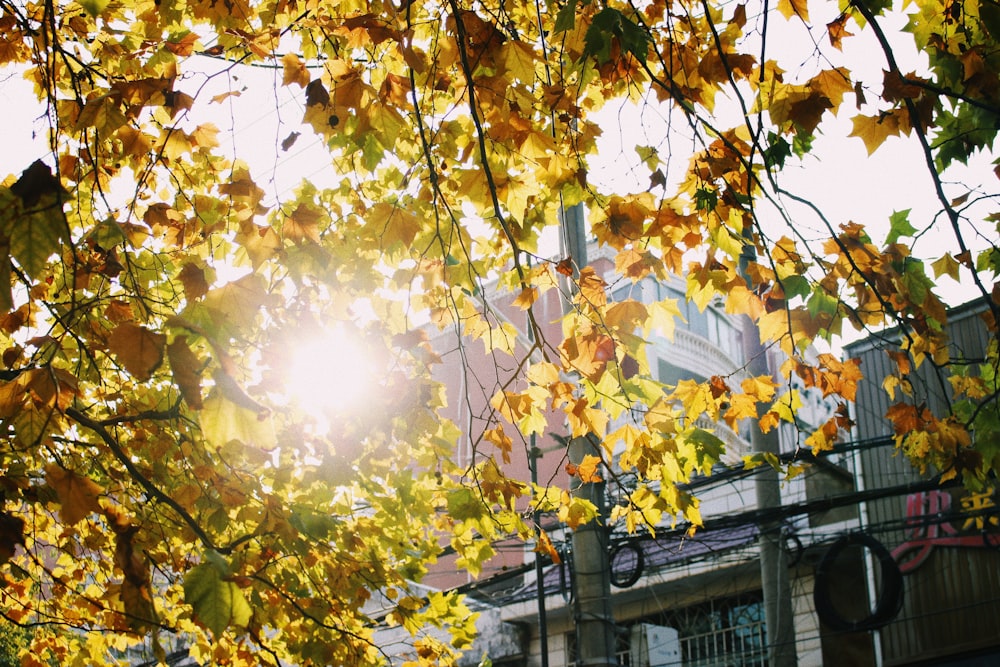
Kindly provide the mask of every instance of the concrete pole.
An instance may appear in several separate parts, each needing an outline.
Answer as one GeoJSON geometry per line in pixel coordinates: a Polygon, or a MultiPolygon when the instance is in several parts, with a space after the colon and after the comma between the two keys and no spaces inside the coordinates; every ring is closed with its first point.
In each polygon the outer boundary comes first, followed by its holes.
{"type": "MultiPolygon", "coordinates": [[[[584,483],[574,476],[571,482],[571,492],[574,497],[588,500],[598,508],[598,517],[573,532],[572,545],[575,600],[574,614],[576,623],[577,665],[583,667],[612,667],[618,664],[615,654],[615,628],[611,603],[610,565],[608,558],[608,535],[605,524],[604,483],[584,483]]],[[[569,461],[579,465],[587,454],[598,455],[596,438],[578,437],[571,440],[569,446],[569,461]]]]}
{"type": "MultiPolygon", "coordinates": [[[[541,657],[541,667],[549,667],[547,614],[545,601],[544,578],[544,566],[542,553],[536,551],[535,558],[536,587],[538,616],[538,627],[541,657]]],[[[538,481],[538,460],[543,455],[537,446],[535,433],[530,438],[530,451],[529,456],[531,481],[534,486],[538,481]]],[[[536,510],[533,515],[536,528],[541,529],[541,512],[536,510]]]]}
{"type": "MultiPolygon", "coordinates": [[[[797,663],[794,622],[790,580],[781,521],[761,522],[759,539],[761,584],[764,603],[769,667],[795,667],[797,663]]],[[[759,327],[751,318],[746,317],[743,329],[743,350],[748,372],[754,376],[773,376],[765,349],[761,343],[759,327]]],[[[761,510],[780,507],[782,502],[778,472],[769,465],[763,465],[755,475],[757,508],[761,510]]],[[[752,450],[756,453],[780,454],[779,433],[777,427],[764,434],[757,420],[752,420],[750,433],[752,450]]],[[[745,263],[756,259],[752,246],[747,245],[741,263],[746,278],[745,263]]]]}
{"type": "MultiPolygon", "coordinates": [[[[577,663],[578,667],[612,667],[618,664],[615,654],[615,628],[611,604],[608,535],[605,524],[604,483],[584,483],[574,476],[571,480],[571,493],[576,497],[588,500],[598,508],[598,517],[574,532],[572,540],[572,559],[575,600],[574,605],[577,663]]],[[[587,264],[587,248],[582,204],[562,210],[562,248],[564,256],[571,256],[578,268],[587,264]]],[[[571,463],[580,464],[587,454],[598,455],[596,438],[578,437],[570,439],[568,455],[571,463]]],[[[564,304],[564,312],[568,312],[572,305],[567,300],[564,304]]]]}

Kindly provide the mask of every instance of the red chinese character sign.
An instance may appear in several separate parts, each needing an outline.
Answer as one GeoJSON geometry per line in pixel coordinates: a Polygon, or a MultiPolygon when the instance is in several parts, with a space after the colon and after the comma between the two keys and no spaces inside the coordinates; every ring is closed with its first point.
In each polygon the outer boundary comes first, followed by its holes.
{"type": "Polygon", "coordinates": [[[927,558],[934,547],[974,547],[1000,546],[1000,525],[992,492],[968,493],[960,498],[961,510],[957,512],[953,510],[953,497],[947,490],[933,490],[910,494],[907,498],[906,523],[906,540],[890,552],[904,574],[915,571],[927,558]],[[959,529],[955,527],[958,521],[962,522],[959,529]]]}

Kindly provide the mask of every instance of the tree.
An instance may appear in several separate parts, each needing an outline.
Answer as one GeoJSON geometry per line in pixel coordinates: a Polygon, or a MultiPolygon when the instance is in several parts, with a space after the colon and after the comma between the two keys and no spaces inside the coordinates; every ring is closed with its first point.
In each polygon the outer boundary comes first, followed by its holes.
{"type": "MultiPolygon", "coordinates": [[[[36,628],[27,664],[98,664],[141,638],[183,632],[195,658],[229,664],[375,664],[382,656],[372,640],[373,622],[400,623],[415,632],[415,662],[446,662],[453,648],[421,628],[447,623],[457,649],[469,641],[473,618],[456,595],[418,596],[410,586],[441,553],[444,535],[472,571],[491,553],[487,542],[501,534],[536,535],[525,501],[577,525],[594,513],[586,503],[504,473],[511,447],[545,428],[547,410],[564,416],[572,435],[596,434],[621,467],[647,481],[680,482],[718,460],[720,440],[693,425],[699,414],[731,423],[756,418],[765,430],[794,417],[795,396],[767,377],[662,386],[645,363],[645,335],[673,327],[676,304],[609,300],[606,280],[570,257],[549,258],[543,242],[566,206],[586,204],[597,241],[616,250],[617,281],[686,274],[689,297],[701,305],[721,296],[730,312],[752,317],[766,342],[789,355],[783,374],[849,402],[862,369],[829,353],[810,363],[804,348],[852,329],[900,326],[899,387],[914,364],[950,370],[955,401],[947,416],[901,406],[895,414],[899,445],[916,463],[981,486],[998,467],[997,313],[996,183],[990,168],[969,169],[953,182],[956,165],[989,161],[1000,120],[1000,8],[994,0],[922,0],[908,5],[906,26],[889,29],[899,10],[880,0],[830,3],[609,2],[317,2],[313,0],[83,0],[65,3],[0,1],[1,63],[31,82],[43,109],[48,155],[6,178],[0,191],[2,377],[0,414],[8,434],[2,462],[3,610],[11,622],[36,628]],[[852,116],[852,132],[872,154],[895,137],[915,145],[937,210],[892,214],[884,241],[861,223],[831,217],[793,182],[796,169],[808,174],[826,130],[835,134],[837,114],[852,116]],[[434,326],[482,343],[497,366],[479,385],[492,397],[493,421],[477,434],[477,464],[461,468],[451,459],[458,426],[438,417],[446,398],[430,375],[437,356],[426,338],[434,326]],[[367,410],[304,411],[286,370],[310,333],[333,329],[356,339],[377,364],[367,410]],[[263,142],[232,139],[232,104],[261,90],[301,105],[303,117],[269,148],[272,163],[305,137],[319,137],[333,167],[322,178],[284,191],[245,158],[263,142]],[[649,183],[633,192],[595,186],[601,108],[628,99],[667,119],[662,136],[628,151],[649,183]],[[970,285],[989,305],[990,355],[982,360],[951,359],[944,327],[947,311],[934,282],[946,275],[970,285]],[[883,80],[856,77],[842,52],[862,37],[877,46],[883,80]],[[572,283],[574,297],[557,336],[536,313],[538,302],[572,283]],[[529,344],[492,308],[497,298],[509,298],[525,312],[529,344]],[[782,49],[789,34],[814,40],[805,62],[782,49]],[[927,58],[910,72],[898,57],[913,45],[927,58]],[[914,253],[917,239],[942,234],[927,257],[914,253]]],[[[634,527],[666,513],[698,523],[697,503],[669,484],[639,487],[616,515],[634,527]]],[[[829,447],[849,421],[844,410],[806,441],[817,450],[829,447]]],[[[583,479],[598,474],[595,459],[573,469],[583,479]]]]}

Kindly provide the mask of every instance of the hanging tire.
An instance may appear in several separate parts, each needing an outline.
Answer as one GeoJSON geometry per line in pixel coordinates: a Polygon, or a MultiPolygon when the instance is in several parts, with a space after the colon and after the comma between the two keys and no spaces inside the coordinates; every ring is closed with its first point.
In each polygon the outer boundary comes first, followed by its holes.
{"type": "Polygon", "coordinates": [[[864,533],[851,533],[840,537],[826,552],[818,565],[815,576],[814,599],[816,610],[820,619],[833,630],[843,632],[869,631],[883,627],[895,618],[903,604],[903,575],[889,551],[876,538],[864,533]],[[835,564],[838,557],[849,547],[860,547],[868,550],[877,562],[880,569],[880,585],[875,606],[866,617],[856,619],[845,618],[835,607],[830,593],[834,586],[843,585],[834,575],[835,564]]]}
{"type": "Polygon", "coordinates": [[[613,547],[609,553],[610,573],[610,583],[619,588],[628,588],[634,585],[642,575],[644,564],[644,555],[642,549],[637,545],[627,542],[623,542],[613,547]]]}

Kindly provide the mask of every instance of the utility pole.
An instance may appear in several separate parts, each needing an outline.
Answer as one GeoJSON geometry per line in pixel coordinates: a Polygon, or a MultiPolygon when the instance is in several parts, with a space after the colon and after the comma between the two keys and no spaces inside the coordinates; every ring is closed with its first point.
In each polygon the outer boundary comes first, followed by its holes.
{"type": "MultiPolygon", "coordinates": [[[[585,482],[574,476],[571,483],[571,492],[574,497],[591,501],[598,509],[598,517],[573,531],[572,543],[577,653],[577,666],[582,667],[612,667],[618,664],[615,652],[615,628],[611,604],[610,581],[610,566],[608,556],[608,535],[605,524],[604,482],[585,482]]],[[[584,436],[572,438],[569,445],[569,461],[574,464],[580,464],[586,455],[599,455],[599,445],[593,437],[584,436]]]]}
{"type": "MultiPolygon", "coordinates": [[[[545,601],[544,578],[544,566],[542,553],[538,550],[535,555],[535,565],[538,620],[538,627],[541,657],[541,667],[549,667],[547,614],[545,601]]],[[[538,481],[538,460],[542,455],[537,445],[535,433],[530,436],[530,450],[529,457],[531,480],[533,487],[538,481]]],[[[532,514],[537,528],[541,531],[541,512],[537,510],[532,514]]]]}
{"type": "MultiPolygon", "coordinates": [[[[610,577],[610,565],[608,555],[608,536],[605,523],[604,483],[584,482],[575,476],[571,482],[571,492],[574,497],[590,501],[598,510],[598,517],[575,530],[572,539],[572,559],[575,600],[574,607],[578,667],[612,667],[618,664],[615,654],[615,628],[611,606],[610,577]]],[[[562,208],[562,247],[564,254],[571,257],[579,268],[587,264],[587,252],[583,207],[579,204],[568,209],[562,208]]],[[[569,461],[578,466],[587,454],[600,455],[595,437],[573,437],[569,444],[569,461]]],[[[571,307],[568,298],[564,303],[564,312],[568,312],[571,307]]]]}
{"type": "MultiPolygon", "coordinates": [[[[781,521],[766,521],[759,525],[760,574],[764,605],[769,667],[795,667],[797,663],[794,623],[788,563],[785,549],[781,521]]],[[[748,371],[752,376],[773,375],[765,349],[761,343],[759,326],[747,315],[743,335],[743,349],[748,371]]],[[[758,510],[781,507],[781,492],[777,469],[765,464],[760,467],[755,476],[756,497],[758,510]]],[[[751,447],[754,453],[780,454],[779,433],[777,427],[764,434],[757,420],[752,420],[750,433],[751,447]]],[[[740,263],[744,277],[751,286],[745,264],[756,260],[756,252],[747,240],[740,263]]]]}

